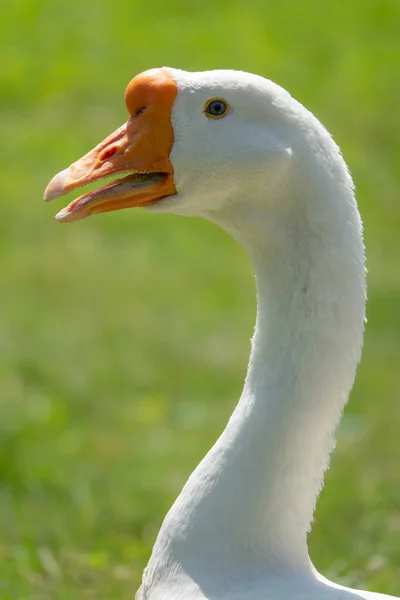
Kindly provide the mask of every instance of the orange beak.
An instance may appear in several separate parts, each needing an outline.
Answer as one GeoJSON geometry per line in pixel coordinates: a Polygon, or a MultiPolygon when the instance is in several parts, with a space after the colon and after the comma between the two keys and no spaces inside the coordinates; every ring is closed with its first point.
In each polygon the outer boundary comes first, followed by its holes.
{"type": "Polygon", "coordinates": [[[52,179],[45,190],[44,199],[48,201],[61,196],[74,189],[110,176],[124,174],[125,176],[74,200],[55,217],[60,222],[76,221],[94,214],[132,207],[144,206],[155,203],[163,198],[176,194],[173,175],[173,169],[169,156],[174,141],[171,120],[171,109],[177,93],[177,85],[166,69],[160,68],[147,71],[135,77],[129,84],[126,91],[125,100],[130,116],[127,123],[114,132],[87,154],[52,179]]]}

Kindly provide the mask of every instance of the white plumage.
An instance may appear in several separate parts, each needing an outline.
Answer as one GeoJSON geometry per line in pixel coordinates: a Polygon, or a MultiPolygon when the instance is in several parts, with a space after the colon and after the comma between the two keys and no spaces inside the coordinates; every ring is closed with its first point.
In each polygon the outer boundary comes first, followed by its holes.
{"type": "Polygon", "coordinates": [[[222,436],[193,473],[162,525],[137,598],[149,600],[179,599],[238,600],[346,600],[389,597],[337,587],[316,572],[308,556],[306,537],[311,525],[315,503],[334,442],[332,436],[353,383],[356,367],[360,357],[365,315],[366,290],[361,219],[356,204],[351,177],[336,144],[318,120],[279,86],[256,75],[231,71],[192,73],[170,70],[180,89],[172,113],[175,142],[171,155],[178,195],[153,205],[150,210],[202,216],[220,225],[247,249],[255,268],[258,302],[257,321],[243,394],[222,436]],[[202,113],[203,104],[211,97],[225,98],[230,112],[220,120],[207,120],[202,113]]]}
{"type": "Polygon", "coordinates": [[[141,600],[374,600],[390,597],[332,584],[317,573],[310,560],[306,544],[315,506],[334,441],[333,434],[352,386],[361,351],[365,316],[366,290],[362,228],[350,174],[336,144],[318,120],[283,89],[262,77],[235,71],[192,73],[171,69],[150,71],[132,80],[126,95],[130,121],[84,157],[51,181],[45,195],[50,200],[81,184],[129,169],[132,174],[110,186],[83,196],[57,215],[60,221],[78,220],[90,214],[130,206],[146,205],[149,211],[201,216],[221,226],[245,248],[254,263],[258,302],[257,317],[249,365],[242,396],[223,434],[189,479],[161,527],[137,597],[141,600]],[[209,115],[206,108],[212,98],[219,100],[218,112],[226,105],[226,114],[209,115]],[[143,131],[154,141],[146,145],[143,131]]]}

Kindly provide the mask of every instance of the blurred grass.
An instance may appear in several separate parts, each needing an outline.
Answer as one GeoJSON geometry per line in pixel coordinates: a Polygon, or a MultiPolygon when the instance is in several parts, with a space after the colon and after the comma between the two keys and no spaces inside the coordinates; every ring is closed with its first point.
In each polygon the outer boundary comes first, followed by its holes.
{"type": "Polygon", "coordinates": [[[323,3],[313,0],[188,2],[179,0],[144,2],[122,1],[3,0],[1,4],[0,129],[1,140],[0,264],[2,279],[0,323],[0,599],[132,599],[162,518],[191,470],[218,436],[241,391],[254,318],[254,289],[250,263],[235,243],[208,222],[124,211],[62,227],[51,218],[60,206],[41,204],[42,191],[50,177],[81,155],[126,119],[122,93],[128,80],[143,69],[164,64],[193,70],[222,67],[258,72],[280,83],[315,113],[333,133],[353,171],[365,225],[369,272],[369,317],[364,356],[352,397],[338,434],[338,444],[319,504],[310,543],[312,558],[323,574],[349,584],[400,594],[400,487],[399,482],[400,360],[400,212],[398,166],[400,161],[399,70],[400,3],[396,0],[355,0],[345,3],[323,3]]]}

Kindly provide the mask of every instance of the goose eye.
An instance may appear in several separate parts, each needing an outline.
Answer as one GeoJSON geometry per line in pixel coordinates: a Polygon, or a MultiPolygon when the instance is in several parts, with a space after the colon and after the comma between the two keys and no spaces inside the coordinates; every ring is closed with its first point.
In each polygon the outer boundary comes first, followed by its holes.
{"type": "Polygon", "coordinates": [[[204,109],[204,113],[208,116],[214,118],[220,118],[226,115],[228,111],[228,105],[224,100],[220,99],[214,99],[207,102],[204,109]]]}

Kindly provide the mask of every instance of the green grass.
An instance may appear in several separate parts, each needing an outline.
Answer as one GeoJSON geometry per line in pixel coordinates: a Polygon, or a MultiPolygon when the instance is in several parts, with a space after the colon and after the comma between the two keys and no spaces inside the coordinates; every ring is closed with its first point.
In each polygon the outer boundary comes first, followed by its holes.
{"type": "Polygon", "coordinates": [[[369,272],[369,316],[364,356],[355,387],[338,434],[338,444],[318,507],[310,544],[312,559],[323,573],[347,584],[400,594],[400,487],[399,483],[400,363],[400,213],[398,167],[400,162],[399,77],[400,3],[396,0],[357,0],[325,3],[318,0],[220,0],[216,2],[161,1],[3,0],[1,7],[0,130],[1,179],[0,228],[1,309],[0,314],[0,598],[24,600],[132,599],[161,520],[193,468],[220,433],[239,395],[245,372],[255,308],[252,269],[242,250],[220,230],[200,220],[122,211],[63,227],[52,219],[62,205],[41,203],[42,192],[50,177],[79,157],[126,119],[122,93],[128,80],[143,69],[164,64],[189,69],[228,67],[257,72],[274,79],[310,108],[333,133],[353,171],[365,225],[369,272]]]}

